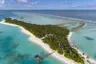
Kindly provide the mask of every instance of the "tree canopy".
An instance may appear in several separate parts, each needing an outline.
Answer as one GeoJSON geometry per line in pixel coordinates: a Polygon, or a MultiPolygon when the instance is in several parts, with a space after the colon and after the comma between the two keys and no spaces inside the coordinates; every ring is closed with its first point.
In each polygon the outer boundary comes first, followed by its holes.
{"type": "Polygon", "coordinates": [[[60,27],[56,25],[40,25],[28,23],[14,19],[8,18],[6,18],[5,21],[6,22],[19,25],[23,27],[27,30],[29,31],[36,36],[36,37],[41,38],[47,35],[47,37],[46,37],[43,39],[41,39],[45,42],[43,43],[47,43],[50,47],[51,48],[54,50],[55,50],[59,53],[64,55],[66,57],[75,61],[79,63],[84,64],[84,60],[83,59],[74,48],[71,47],[69,41],[68,43],[67,37],[69,33],[69,30],[64,27],[60,27]],[[53,34],[51,36],[47,34],[53,34]]]}

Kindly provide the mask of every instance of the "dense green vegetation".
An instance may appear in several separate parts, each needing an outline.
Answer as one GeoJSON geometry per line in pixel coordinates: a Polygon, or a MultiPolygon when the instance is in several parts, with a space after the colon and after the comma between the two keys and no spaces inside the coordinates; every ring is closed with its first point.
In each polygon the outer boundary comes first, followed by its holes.
{"type": "Polygon", "coordinates": [[[6,22],[15,24],[19,25],[23,27],[27,30],[29,31],[39,38],[41,38],[47,35],[48,36],[42,39],[44,42],[45,43],[49,44],[50,47],[54,50],[58,51],[58,53],[63,54],[64,54],[64,56],[75,61],[79,63],[84,64],[84,60],[83,59],[74,48],[71,47],[70,44],[67,39],[67,35],[69,34],[69,30],[63,27],[61,27],[54,25],[39,25],[28,23],[21,21],[19,21],[15,19],[12,20],[11,18],[6,18],[5,21],[6,22]]]}

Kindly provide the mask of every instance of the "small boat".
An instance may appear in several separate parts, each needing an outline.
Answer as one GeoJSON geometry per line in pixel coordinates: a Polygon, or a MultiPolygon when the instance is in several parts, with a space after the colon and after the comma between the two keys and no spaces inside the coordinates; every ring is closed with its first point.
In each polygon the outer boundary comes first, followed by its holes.
{"type": "Polygon", "coordinates": [[[53,53],[44,54],[43,52],[43,56],[39,55],[35,55],[34,58],[38,63],[39,63],[49,56],[55,52],[51,52],[53,53]]]}
{"type": "Polygon", "coordinates": [[[91,40],[95,40],[93,38],[85,36],[86,39],[91,40]]]}
{"type": "Polygon", "coordinates": [[[38,55],[37,55],[34,57],[39,64],[43,59],[43,58],[38,55]]]}

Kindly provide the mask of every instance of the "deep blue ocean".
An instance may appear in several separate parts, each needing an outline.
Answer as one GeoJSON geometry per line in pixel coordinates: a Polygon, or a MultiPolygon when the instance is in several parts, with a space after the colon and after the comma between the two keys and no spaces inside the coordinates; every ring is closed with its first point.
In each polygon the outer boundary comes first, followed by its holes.
{"type": "Polygon", "coordinates": [[[13,11],[16,12],[29,12],[43,14],[53,15],[65,17],[75,18],[87,20],[91,20],[96,21],[96,10],[2,10],[0,12],[0,17],[1,19],[7,17],[15,16],[16,15],[12,14],[13,11]]]}
{"type": "MultiPolygon", "coordinates": [[[[30,12],[44,14],[53,15],[65,17],[76,18],[80,19],[91,20],[96,21],[96,10],[34,10],[30,11],[27,12],[30,12]]],[[[25,11],[24,10],[24,12],[25,12],[25,11]]]]}
{"type": "MultiPolygon", "coordinates": [[[[0,20],[4,20],[3,19],[8,17],[15,18],[19,20],[24,20],[22,21],[38,24],[56,24],[69,21],[71,22],[71,20],[73,21],[77,21],[77,22],[79,21],[75,19],[80,19],[84,21],[87,25],[86,27],[78,31],[73,32],[72,39],[72,43],[78,47],[78,48],[89,56],[95,59],[96,59],[96,50],[95,52],[96,48],[96,23],[95,25],[96,19],[96,10],[28,10],[30,11],[26,10],[1,10],[0,13],[0,20]],[[89,39],[85,37],[89,37],[93,39],[94,40],[87,40],[89,39]],[[20,18],[23,17],[23,19],[20,18]],[[62,17],[67,17],[65,18],[62,17]],[[74,18],[72,19],[69,18],[74,18]],[[51,16],[52,15],[54,16],[51,16]],[[57,17],[58,16],[60,17],[57,17]]],[[[25,34],[20,31],[20,28],[16,27],[14,27],[6,25],[0,24],[0,64],[38,64],[34,59],[34,55],[39,54],[42,52],[45,52],[47,55],[47,53],[44,49],[39,46],[28,40],[29,36],[25,34]]],[[[51,56],[50,56],[40,63],[41,64],[62,64],[62,62],[55,58],[51,56]]],[[[72,27],[75,25],[70,26],[72,27]]],[[[63,64],[65,64],[64,62],[63,64]]]]}

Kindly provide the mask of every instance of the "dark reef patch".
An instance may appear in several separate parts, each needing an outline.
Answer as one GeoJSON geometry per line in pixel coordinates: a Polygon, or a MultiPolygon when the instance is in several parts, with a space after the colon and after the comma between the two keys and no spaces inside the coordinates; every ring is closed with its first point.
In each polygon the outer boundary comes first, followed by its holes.
{"type": "Polygon", "coordinates": [[[87,40],[94,40],[94,39],[90,37],[84,36],[87,40]]]}

